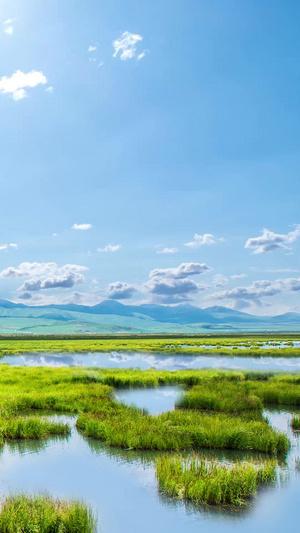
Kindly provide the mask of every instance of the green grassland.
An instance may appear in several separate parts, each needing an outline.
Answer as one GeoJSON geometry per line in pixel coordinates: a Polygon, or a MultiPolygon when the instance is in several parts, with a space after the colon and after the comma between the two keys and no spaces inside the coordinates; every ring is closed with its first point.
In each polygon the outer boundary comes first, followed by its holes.
{"type": "Polygon", "coordinates": [[[53,499],[48,496],[38,496],[30,497],[26,495],[9,496],[2,504],[0,515],[0,529],[1,533],[96,533],[96,521],[92,513],[91,509],[81,502],[73,501],[70,502],[66,501],[53,499]]]}
{"type": "Polygon", "coordinates": [[[110,352],[114,351],[135,353],[139,352],[144,353],[184,354],[215,355],[262,357],[300,357],[300,348],[293,346],[293,342],[300,340],[300,335],[244,336],[183,337],[177,336],[134,336],[93,336],[83,337],[69,336],[47,336],[4,337],[0,335],[0,355],[9,355],[25,353],[32,353],[61,352],[65,353],[86,352],[110,352]],[[279,342],[285,342],[285,347],[278,347],[279,342]],[[264,343],[268,343],[266,348],[264,343]]]}

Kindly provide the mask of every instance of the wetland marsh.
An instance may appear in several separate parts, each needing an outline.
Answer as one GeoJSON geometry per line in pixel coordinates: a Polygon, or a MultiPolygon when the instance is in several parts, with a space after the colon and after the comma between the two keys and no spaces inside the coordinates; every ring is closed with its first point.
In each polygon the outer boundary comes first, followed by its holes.
{"type": "Polygon", "coordinates": [[[300,401],[300,373],[274,373],[272,365],[280,368],[276,361],[297,362],[298,358],[282,355],[283,350],[297,350],[297,347],[280,348],[281,357],[265,358],[272,367],[259,372],[252,364],[261,357],[240,357],[247,369],[230,366],[235,357],[155,353],[126,353],[121,346],[116,367],[89,365],[92,357],[108,357],[108,353],[56,353],[57,344],[54,352],[40,353],[37,347],[35,352],[3,356],[0,368],[0,406],[1,466],[0,493],[4,498],[12,494],[28,493],[27,498],[47,493],[66,502],[76,500],[83,503],[82,509],[91,510],[91,527],[95,528],[93,520],[97,516],[100,529],[105,533],[138,532],[146,516],[145,532],[155,529],[160,533],[168,529],[193,533],[201,528],[206,533],[226,533],[236,528],[244,533],[249,533],[264,520],[266,532],[282,523],[281,511],[289,512],[288,525],[293,531],[297,518],[291,506],[300,489],[297,467],[300,455],[298,426],[300,401]],[[225,360],[228,369],[187,367],[198,358],[214,364],[225,360]],[[140,357],[148,366],[143,370],[125,367],[140,357]],[[279,507],[272,516],[265,517],[265,508],[273,504],[279,507]],[[170,367],[170,371],[151,368],[148,357],[156,359],[158,368],[170,367]],[[71,366],[69,357],[80,357],[83,366],[71,366]],[[45,357],[27,366],[26,359],[45,357]],[[13,363],[24,357],[22,367],[13,363]],[[54,358],[56,364],[48,365],[48,358],[54,358]],[[181,369],[176,369],[176,358],[181,369]]]}

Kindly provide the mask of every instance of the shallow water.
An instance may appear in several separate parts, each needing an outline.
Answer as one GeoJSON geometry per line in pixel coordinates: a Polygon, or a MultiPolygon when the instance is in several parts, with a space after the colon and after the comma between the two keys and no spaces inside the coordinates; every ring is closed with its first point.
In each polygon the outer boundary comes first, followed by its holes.
{"type": "Polygon", "coordinates": [[[108,368],[138,368],[143,370],[153,368],[162,370],[199,369],[203,368],[240,369],[271,371],[300,371],[300,357],[294,357],[287,358],[281,357],[239,357],[219,355],[221,356],[184,355],[178,354],[174,355],[162,354],[136,353],[126,353],[111,352],[107,353],[88,353],[84,354],[80,353],[68,354],[63,353],[53,354],[29,354],[4,356],[0,360],[1,363],[6,363],[11,365],[32,366],[42,366],[61,367],[78,366],[108,368]]]}
{"type": "MultiPolygon", "coordinates": [[[[136,452],[103,446],[98,440],[83,438],[74,427],[75,417],[67,417],[73,427],[71,437],[54,439],[47,442],[36,441],[5,444],[0,456],[0,495],[23,491],[31,493],[46,492],[62,498],[80,498],[92,505],[99,517],[99,524],[102,533],[134,533],[149,532],[164,533],[169,530],[175,533],[230,533],[234,531],[241,533],[251,533],[255,531],[291,533],[298,530],[298,505],[300,494],[300,478],[294,474],[295,457],[299,452],[299,437],[293,436],[293,449],[289,455],[288,464],[293,474],[290,480],[280,486],[262,491],[251,505],[243,510],[233,512],[221,510],[217,508],[201,508],[163,496],[158,491],[153,461],[158,454],[151,452],[136,452]]],[[[269,411],[268,416],[273,417],[272,423],[287,430],[290,413],[269,411]]],[[[203,451],[207,456],[232,459],[238,453],[203,451]]]]}
{"type": "Polygon", "coordinates": [[[118,389],[115,393],[115,398],[129,405],[133,404],[138,407],[146,409],[151,414],[156,415],[163,412],[173,410],[176,402],[182,393],[183,387],[177,386],[163,386],[165,387],[138,389],[118,389]]]}

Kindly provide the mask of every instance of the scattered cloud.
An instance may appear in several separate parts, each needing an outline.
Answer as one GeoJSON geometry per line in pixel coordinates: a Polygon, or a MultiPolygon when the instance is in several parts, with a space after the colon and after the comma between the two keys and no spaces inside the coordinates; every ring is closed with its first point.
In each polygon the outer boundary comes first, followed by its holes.
{"type": "Polygon", "coordinates": [[[14,27],[13,25],[16,20],[16,18],[9,18],[3,22],[4,32],[9,35],[12,35],[14,31],[14,27]]]}
{"type": "MultiPolygon", "coordinates": [[[[136,46],[139,42],[143,40],[142,36],[138,34],[134,34],[130,32],[125,31],[120,37],[113,42],[113,46],[115,51],[112,57],[117,57],[119,53],[121,60],[125,61],[134,57],[135,57],[137,50],[137,46],[136,46]]],[[[143,53],[138,55],[144,54],[143,53]]],[[[142,57],[139,58],[142,59],[142,57]]]]}
{"type": "Polygon", "coordinates": [[[170,248],[166,247],[166,248],[161,249],[163,250],[159,250],[158,249],[157,254],[174,254],[178,252],[179,251],[178,248],[174,247],[175,248],[170,248]]]}
{"type": "Polygon", "coordinates": [[[112,283],[107,287],[107,292],[109,300],[110,299],[130,299],[137,290],[134,286],[127,283],[119,282],[120,281],[112,283]]]}
{"type": "Polygon", "coordinates": [[[193,248],[197,248],[204,245],[210,245],[215,244],[219,241],[223,241],[225,239],[221,238],[217,238],[213,235],[208,233],[201,235],[196,233],[195,232],[193,241],[185,243],[185,246],[193,248]]]}
{"type": "Polygon", "coordinates": [[[90,45],[88,49],[88,52],[93,52],[97,50],[97,46],[93,45],[90,45]]]}
{"type": "Polygon", "coordinates": [[[45,91],[45,92],[53,94],[54,90],[54,87],[52,86],[50,86],[46,88],[45,91]]]}
{"type": "Polygon", "coordinates": [[[40,71],[33,71],[26,73],[22,72],[21,70],[17,70],[11,77],[3,76],[0,80],[0,93],[5,94],[11,94],[14,100],[18,101],[26,97],[27,93],[25,89],[32,88],[42,84],[43,85],[47,83],[47,79],[45,75],[40,71]]]}
{"type": "Polygon", "coordinates": [[[144,50],[137,56],[137,60],[139,61],[145,57],[148,52],[149,54],[149,50],[144,50]]]}
{"type": "Polygon", "coordinates": [[[214,276],[212,281],[212,285],[217,288],[220,287],[222,287],[228,284],[228,278],[221,274],[218,274],[214,276]]]}
{"type": "Polygon", "coordinates": [[[211,267],[210,267],[204,263],[183,263],[177,267],[173,268],[159,269],[155,269],[150,272],[150,278],[158,277],[163,278],[168,278],[181,279],[185,278],[189,276],[198,275],[202,274],[211,270],[211,267]]]}
{"type": "Polygon", "coordinates": [[[243,273],[241,274],[235,274],[230,276],[230,278],[234,280],[237,279],[242,279],[247,277],[247,275],[243,273]]]}
{"type": "Polygon", "coordinates": [[[107,253],[114,252],[118,251],[121,247],[121,245],[119,244],[115,245],[111,244],[109,244],[104,247],[105,248],[98,248],[97,251],[101,253],[107,253]]]}
{"type": "Polygon", "coordinates": [[[10,244],[6,244],[0,245],[0,251],[4,250],[8,250],[9,248],[16,249],[18,248],[18,245],[15,243],[8,243],[10,244]]]}
{"type": "Polygon", "coordinates": [[[294,230],[286,234],[277,234],[274,232],[267,229],[263,229],[262,235],[257,237],[251,238],[248,239],[245,244],[245,248],[250,248],[254,249],[253,254],[259,254],[281,249],[290,251],[292,249],[289,245],[295,242],[300,236],[300,225],[296,224],[294,230]]]}
{"type": "Polygon", "coordinates": [[[92,228],[92,224],[88,223],[81,223],[83,224],[74,223],[72,227],[72,229],[77,230],[84,231],[88,230],[92,228]]]}
{"type": "Polygon", "coordinates": [[[248,286],[235,288],[231,290],[221,291],[211,294],[208,298],[215,300],[232,300],[236,309],[240,309],[248,307],[252,304],[259,306],[263,305],[262,298],[273,296],[283,292],[293,292],[300,291],[300,278],[289,278],[285,279],[278,279],[274,281],[264,280],[259,280],[248,286]]]}

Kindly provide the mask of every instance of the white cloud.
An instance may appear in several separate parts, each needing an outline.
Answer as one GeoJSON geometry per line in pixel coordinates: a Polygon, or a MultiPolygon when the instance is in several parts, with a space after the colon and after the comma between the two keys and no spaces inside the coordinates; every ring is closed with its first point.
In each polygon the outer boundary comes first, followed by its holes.
{"type": "Polygon", "coordinates": [[[88,230],[92,228],[92,224],[88,223],[79,224],[75,223],[74,225],[73,223],[72,229],[77,230],[84,231],[88,230]]]}
{"type": "Polygon", "coordinates": [[[214,276],[212,282],[213,286],[217,288],[220,287],[222,287],[228,284],[228,278],[221,274],[218,274],[214,276]]]}
{"type": "Polygon", "coordinates": [[[178,252],[179,251],[178,248],[174,247],[175,248],[170,248],[166,247],[166,248],[161,249],[163,250],[159,250],[158,249],[157,254],[174,254],[178,252]]]}
{"type": "Polygon", "coordinates": [[[97,50],[97,46],[91,45],[90,45],[88,49],[88,52],[93,52],[97,50]]]}
{"type": "Polygon", "coordinates": [[[225,239],[221,238],[217,239],[214,235],[210,234],[207,233],[202,235],[196,233],[195,232],[193,241],[185,243],[185,246],[193,248],[197,248],[204,245],[209,245],[216,244],[217,241],[221,241],[225,239]]]}
{"type": "Polygon", "coordinates": [[[25,88],[33,88],[41,84],[47,84],[47,79],[43,73],[39,71],[32,71],[27,73],[17,70],[11,77],[3,76],[0,80],[0,93],[5,94],[11,94],[14,100],[17,101],[22,99],[26,97],[27,95],[25,88]]]}
{"type": "Polygon", "coordinates": [[[291,251],[291,247],[289,245],[296,241],[300,236],[300,225],[296,224],[294,230],[286,234],[277,234],[274,232],[267,229],[263,229],[262,235],[258,237],[248,239],[245,244],[245,248],[254,248],[254,254],[260,254],[279,249],[287,250],[291,251]]]}
{"type": "Polygon", "coordinates": [[[4,32],[9,35],[12,35],[14,31],[13,23],[17,20],[14,18],[9,18],[3,22],[4,32]]]}
{"type": "Polygon", "coordinates": [[[82,272],[88,270],[88,268],[84,266],[75,264],[66,264],[60,267],[54,262],[43,263],[35,262],[22,262],[19,266],[15,267],[11,266],[5,269],[0,272],[0,278],[13,278],[30,277],[34,276],[41,277],[56,276],[65,275],[69,273],[75,273],[82,272]]]}
{"type": "Polygon", "coordinates": [[[300,291],[300,278],[288,278],[286,279],[278,279],[274,281],[264,280],[259,280],[252,283],[251,285],[243,287],[237,287],[231,290],[221,291],[211,294],[208,298],[215,300],[230,300],[234,302],[234,308],[241,309],[247,307],[254,303],[261,307],[263,298],[273,296],[283,292],[296,292],[300,291]]]}
{"type": "Polygon", "coordinates": [[[234,280],[237,279],[242,279],[246,277],[247,277],[247,275],[242,273],[243,274],[239,274],[231,275],[230,278],[234,280]]]}
{"type": "Polygon", "coordinates": [[[112,57],[117,57],[120,52],[120,58],[124,61],[133,58],[136,54],[137,50],[136,45],[144,38],[140,35],[131,33],[132,32],[125,31],[120,37],[113,42],[113,46],[115,51],[112,57]]]}
{"type": "Polygon", "coordinates": [[[144,58],[149,51],[148,50],[144,50],[144,51],[140,53],[137,57],[138,62],[139,61],[144,58]]]}
{"type": "Polygon", "coordinates": [[[194,275],[198,275],[210,271],[211,267],[203,263],[183,263],[177,267],[173,268],[159,269],[155,269],[150,272],[150,278],[159,277],[164,277],[178,279],[182,279],[194,275]]]}
{"type": "Polygon", "coordinates": [[[121,247],[121,245],[119,244],[115,245],[111,244],[107,244],[104,248],[98,248],[97,251],[101,253],[114,252],[118,251],[121,247]]]}
{"type": "Polygon", "coordinates": [[[171,303],[177,303],[190,300],[191,296],[196,294],[201,291],[207,289],[206,285],[200,284],[187,278],[180,279],[172,278],[152,278],[145,285],[145,287],[155,298],[157,302],[166,304],[171,303]]]}
{"type": "Polygon", "coordinates": [[[197,283],[193,280],[189,279],[190,276],[199,275],[211,270],[210,267],[203,263],[183,263],[178,266],[179,267],[162,269],[157,268],[150,272],[150,280],[144,284],[145,289],[152,294],[155,300],[163,304],[189,301],[192,296],[206,289],[207,285],[197,283]]]}
{"type": "Polygon", "coordinates": [[[109,299],[128,299],[132,297],[135,292],[137,292],[137,290],[134,286],[127,283],[121,282],[115,282],[110,284],[107,288],[107,292],[109,299]]]}
{"type": "Polygon", "coordinates": [[[45,91],[46,92],[51,93],[51,95],[54,91],[54,87],[52,86],[50,86],[46,88],[45,91]]]}
{"type": "Polygon", "coordinates": [[[8,243],[10,244],[6,244],[0,245],[0,251],[3,250],[7,250],[9,248],[17,249],[17,247],[18,247],[16,243],[8,243]]]}

